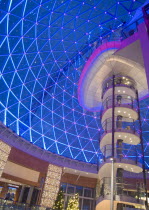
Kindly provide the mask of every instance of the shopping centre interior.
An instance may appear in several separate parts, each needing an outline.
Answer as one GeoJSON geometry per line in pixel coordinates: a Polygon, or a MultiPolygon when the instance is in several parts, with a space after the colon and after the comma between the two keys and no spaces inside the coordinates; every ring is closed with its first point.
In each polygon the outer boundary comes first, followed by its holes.
{"type": "Polygon", "coordinates": [[[16,209],[101,210],[138,210],[149,209],[149,92],[149,0],[42,0],[38,1],[32,0],[0,0],[0,7],[0,87],[0,209],[16,209]]]}

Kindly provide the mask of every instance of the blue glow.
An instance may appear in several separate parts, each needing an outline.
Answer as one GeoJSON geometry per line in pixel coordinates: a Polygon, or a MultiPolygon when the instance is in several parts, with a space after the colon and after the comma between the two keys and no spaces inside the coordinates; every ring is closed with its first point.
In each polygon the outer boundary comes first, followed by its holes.
{"type": "MultiPolygon", "coordinates": [[[[0,96],[1,100],[0,109],[0,120],[18,134],[34,144],[51,152],[75,159],[96,164],[99,150],[100,122],[99,113],[94,117],[94,113],[86,112],[79,106],[77,98],[77,86],[81,71],[86,61],[93,51],[100,38],[106,33],[112,35],[115,29],[124,22],[129,22],[135,13],[136,9],[142,5],[145,1],[141,0],[137,1],[129,0],[121,1],[109,0],[107,5],[103,0],[86,1],[76,0],[68,0],[64,1],[60,0],[42,0],[38,1],[30,0],[2,0],[0,3],[1,17],[0,22],[1,26],[0,45],[1,49],[0,58],[0,78],[1,76],[0,84],[1,90],[0,96]]],[[[144,137],[146,144],[147,142],[146,126],[148,125],[148,112],[147,101],[142,102],[142,116],[147,120],[143,122],[144,130],[144,137]]],[[[144,149],[147,150],[147,144],[144,149]]]]}

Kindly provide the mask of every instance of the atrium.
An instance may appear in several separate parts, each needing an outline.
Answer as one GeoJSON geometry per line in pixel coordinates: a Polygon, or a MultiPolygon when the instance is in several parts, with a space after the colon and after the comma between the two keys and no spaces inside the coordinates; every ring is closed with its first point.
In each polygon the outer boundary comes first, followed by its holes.
{"type": "Polygon", "coordinates": [[[37,0],[0,0],[0,111],[0,209],[12,209],[91,210],[132,210],[149,209],[149,94],[149,0],[37,0]]]}

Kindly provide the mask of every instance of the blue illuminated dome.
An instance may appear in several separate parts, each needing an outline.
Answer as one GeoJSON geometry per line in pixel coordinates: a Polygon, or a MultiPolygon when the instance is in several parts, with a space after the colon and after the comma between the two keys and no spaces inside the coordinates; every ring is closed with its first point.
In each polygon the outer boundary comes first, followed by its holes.
{"type": "MultiPolygon", "coordinates": [[[[12,130],[27,140],[40,147],[57,154],[74,159],[92,163],[96,163],[99,150],[99,140],[101,127],[100,122],[100,113],[93,113],[82,109],[78,102],[77,96],[78,82],[83,66],[98,44],[100,39],[106,35],[112,39],[115,30],[126,25],[134,17],[136,9],[140,7],[146,2],[143,0],[126,0],[124,1],[108,0],[108,4],[105,0],[42,0],[38,1],[32,0],[0,0],[1,21],[0,51],[0,93],[1,102],[0,109],[0,120],[12,130]]],[[[144,141],[147,149],[147,144],[146,128],[148,125],[148,99],[141,102],[142,107],[141,112],[143,117],[144,141]]]]}

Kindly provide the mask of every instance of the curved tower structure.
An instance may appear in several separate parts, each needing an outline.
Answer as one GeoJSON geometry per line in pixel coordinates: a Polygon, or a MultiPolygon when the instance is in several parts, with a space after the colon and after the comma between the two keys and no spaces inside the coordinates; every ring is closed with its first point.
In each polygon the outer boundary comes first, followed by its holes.
{"type": "Polygon", "coordinates": [[[128,172],[137,173],[142,173],[142,165],[139,161],[139,154],[136,147],[141,141],[141,130],[140,126],[138,108],[139,108],[138,99],[137,89],[135,81],[131,78],[127,76],[121,75],[113,75],[112,77],[108,77],[102,86],[102,102],[103,108],[101,116],[101,120],[103,129],[103,133],[100,139],[100,149],[102,153],[103,161],[99,169],[100,186],[98,204],[98,210],[103,206],[103,203],[106,203],[106,207],[108,210],[110,205],[112,209],[117,209],[119,210],[126,206],[129,207],[134,207],[136,206],[140,208],[144,208],[144,202],[140,198],[144,196],[144,186],[140,185],[132,187],[130,183],[126,183],[124,179],[124,175],[128,172]],[[127,193],[128,188],[133,188],[134,191],[132,195],[127,193]],[[131,158],[127,157],[131,154],[131,158]]]}
{"type": "Polygon", "coordinates": [[[105,43],[95,50],[86,64],[81,75],[79,83],[78,96],[80,104],[86,109],[95,112],[100,112],[101,116],[100,120],[103,129],[100,133],[100,162],[98,170],[98,177],[96,210],[102,209],[111,210],[134,209],[145,209],[145,195],[147,195],[145,179],[144,154],[142,138],[139,102],[139,98],[145,95],[148,91],[146,75],[141,56],[141,51],[134,52],[134,48],[139,49],[140,42],[136,41],[131,46],[128,39],[127,42],[109,42],[105,43]],[[144,179],[144,183],[137,182],[133,183],[133,178],[139,177],[141,175],[144,179]]]}

